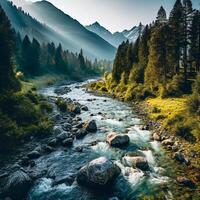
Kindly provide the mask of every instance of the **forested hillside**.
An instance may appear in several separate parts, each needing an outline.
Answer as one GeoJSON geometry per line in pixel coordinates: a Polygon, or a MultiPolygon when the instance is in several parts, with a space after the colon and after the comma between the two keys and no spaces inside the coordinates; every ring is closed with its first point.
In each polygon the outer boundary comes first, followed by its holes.
{"type": "MultiPolygon", "coordinates": [[[[188,134],[193,133],[195,137],[200,138],[199,132],[200,128],[199,118],[200,110],[200,77],[199,73],[200,69],[200,11],[193,9],[191,0],[177,0],[168,18],[163,7],[160,8],[156,20],[150,24],[146,26],[144,30],[135,43],[123,42],[119,47],[114,62],[112,74],[105,74],[105,82],[100,82],[91,86],[94,88],[103,91],[107,91],[112,94],[125,100],[143,100],[151,98],[159,99],[158,103],[154,102],[154,106],[159,106],[161,99],[170,100],[164,106],[172,106],[171,101],[174,106],[171,112],[167,113],[161,110],[167,110],[163,107],[154,115],[154,119],[164,121],[165,127],[170,127],[171,131],[185,137],[188,134]],[[182,107],[177,105],[181,102],[182,107]],[[175,112],[173,116],[170,115],[175,112]]],[[[149,105],[153,102],[148,101],[149,105]]]]}

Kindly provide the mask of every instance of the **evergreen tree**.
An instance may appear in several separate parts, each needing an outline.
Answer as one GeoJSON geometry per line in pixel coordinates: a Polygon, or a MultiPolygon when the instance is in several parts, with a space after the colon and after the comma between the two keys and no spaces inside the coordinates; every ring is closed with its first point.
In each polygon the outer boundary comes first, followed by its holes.
{"type": "Polygon", "coordinates": [[[155,26],[150,41],[150,46],[149,59],[147,68],[145,72],[145,83],[151,87],[152,89],[156,88],[159,84],[165,84],[167,79],[167,76],[169,72],[168,57],[169,50],[168,41],[170,37],[170,29],[168,25],[164,24],[165,25],[155,26]]]}
{"type": "Polygon", "coordinates": [[[24,73],[24,74],[29,76],[32,71],[31,67],[32,68],[31,62],[32,58],[32,45],[28,36],[26,35],[23,40],[22,45],[22,58],[21,69],[24,73]]]}
{"type": "Polygon", "coordinates": [[[20,84],[18,80],[16,79],[15,75],[12,61],[14,48],[14,33],[12,29],[11,30],[11,25],[5,13],[1,7],[0,5],[0,93],[4,92],[15,91],[19,90],[20,86],[20,84]]]}
{"type": "Polygon", "coordinates": [[[182,58],[184,71],[184,75],[185,83],[187,82],[188,74],[187,74],[188,72],[189,56],[188,56],[190,40],[190,30],[192,22],[192,15],[193,11],[192,4],[191,0],[183,0],[183,56],[182,58]]]}
{"type": "Polygon", "coordinates": [[[200,70],[200,11],[195,11],[192,22],[191,31],[191,43],[190,56],[190,60],[192,68],[193,71],[199,72],[200,70]]]}
{"type": "Polygon", "coordinates": [[[167,22],[167,17],[165,9],[164,10],[163,6],[161,6],[158,12],[157,16],[156,23],[163,23],[167,22]]]}
{"type": "Polygon", "coordinates": [[[171,64],[173,69],[172,70],[173,74],[175,74],[179,73],[180,69],[180,64],[182,47],[182,43],[183,37],[182,38],[183,26],[183,7],[181,1],[182,0],[176,0],[175,4],[171,12],[170,13],[169,22],[170,28],[171,26],[172,32],[171,37],[169,41],[171,47],[171,51],[169,52],[171,57],[171,64]]]}
{"type": "Polygon", "coordinates": [[[83,54],[83,50],[81,49],[79,54],[78,57],[79,62],[80,70],[83,71],[86,69],[86,65],[85,60],[83,54]]]}
{"type": "Polygon", "coordinates": [[[38,75],[40,71],[40,57],[41,51],[39,42],[35,39],[33,37],[32,48],[32,59],[31,64],[32,62],[31,73],[33,75],[38,75]]]}
{"type": "Polygon", "coordinates": [[[63,53],[61,44],[60,43],[56,50],[55,55],[55,61],[56,71],[60,73],[60,72],[65,74],[66,73],[67,73],[66,63],[64,62],[63,57],[63,53]]]}

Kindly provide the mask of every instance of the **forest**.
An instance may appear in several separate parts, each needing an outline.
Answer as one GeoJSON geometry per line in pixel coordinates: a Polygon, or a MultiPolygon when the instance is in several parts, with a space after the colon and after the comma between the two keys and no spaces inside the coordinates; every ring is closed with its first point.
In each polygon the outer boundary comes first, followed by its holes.
{"type": "Polygon", "coordinates": [[[176,0],[175,4],[168,18],[165,9],[161,6],[158,12],[156,20],[145,27],[144,31],[140,35],[135,43],[123,42],[119,47],[114,61],[112,73],[105,73],[105,83],[100,82],[92,85],[93,88],[104,92],[108,92],[111,94],[124,100],[133,101],[146,101],[153,106],[159,106],[160,103],[167,102],[161,109],[150,114],[156,121],[165,121],[164,126],[173,132],[186,138],[192,133],[195,137],[200,138],[199,132],[200,128],[199,118],[200,112],[200,25],[200,11],[193,8],[191,0],[176,0]],[[175,115],[171,117],[165,108],[167,103],[168,108],[171,104],[175,107],[170,108],[175,115]],[[175,113],[179,108],[181,112],[175,113]],[[181,106],[177,105],[181,100],[181,106]],[[147,100],[152,98],[156,100],[147,100]]]}

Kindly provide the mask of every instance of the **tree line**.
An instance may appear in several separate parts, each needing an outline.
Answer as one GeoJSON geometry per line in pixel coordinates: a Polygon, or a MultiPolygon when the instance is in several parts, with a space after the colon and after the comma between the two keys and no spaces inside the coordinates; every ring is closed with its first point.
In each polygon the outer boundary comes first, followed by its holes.
{"type": "Polygon", "coordinates": [[[25,77],[39,76],[48,73],[54,73],[66,75],[66,77],[73,78],[81,78],[85,76],[101,74],[104,71],[106,67],[110,65],[110,62],[103,60],[97,61],[97,59],[93,62],[84,57],[82,48],[79,54],[73,53],[67,50],[63,50],[61,43],[57,47],[53,42],[45,44],[46,43],[40,44],[34,37],[31,41],[27,34],[22,41],[20,34],[16,34],[16,46],[15,50],[16,60],[16,69],[24,73],[25,77]]]}
{"type": "Polygon", "coordinates": [[[112,76],[113,81],[117,84],[121,83],[126,84],[134,83],[149,89],[148,92],[154,95],[159,94],[162,87],[163,96],[175,96],[181,93],[186,93],[191,91],[191,84],[200,70],[200,11],[193,8],[191,0],[176,0],[173,8],[170,13],[169,18],[167,18],[166,11],[161,5],[156,20],[152,23],[146,26],[144,30],[135,43],[123,42],[119,47],[114,62],[112,76]]]}

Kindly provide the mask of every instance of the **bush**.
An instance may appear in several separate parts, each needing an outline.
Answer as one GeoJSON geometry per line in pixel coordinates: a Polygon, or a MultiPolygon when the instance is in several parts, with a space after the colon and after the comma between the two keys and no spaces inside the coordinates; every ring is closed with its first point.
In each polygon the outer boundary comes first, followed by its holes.
{"type": "Polygon", "coordinates": [[[144,68],[138,66],[138,64],[135,64],[132,69],[129,75],[129,83],[135,83],[133,82],[138,83],[144,83],[144,68]]]}
{"type": "Polygon", "coordinates": [[[175,75],[171,81],[164,86],[163,87],[161,91],[161,96],[162,98],[173,97],[179,97],[187,91],[189,90],[188,86],[185,85],[184,79],[183,75],[175,75]]]}
{"type": "Polygon", "coordinates": [[[189,111],[192,113],[196,113],[194,114],[200,115],[200,94],[199,94],[195,92],[189,97],[189,98],[187,102],[187,107],[188,105],[189,111]]]}
{"type": "Polygon", "coordinates": [[[51,104],[47,102],[44,101],[39,104],[41,105],[39,105],[41,110],[47,112],[47,113],[51,113],[53,110],[53,108],[51,104]]]}
{"type": "Polygon", "coordinates": [[[56,102],[57,107],[61,110],[59,111],[66,112],[68,109],[67,103],[61,98],[58,98],[56,102]]]}

